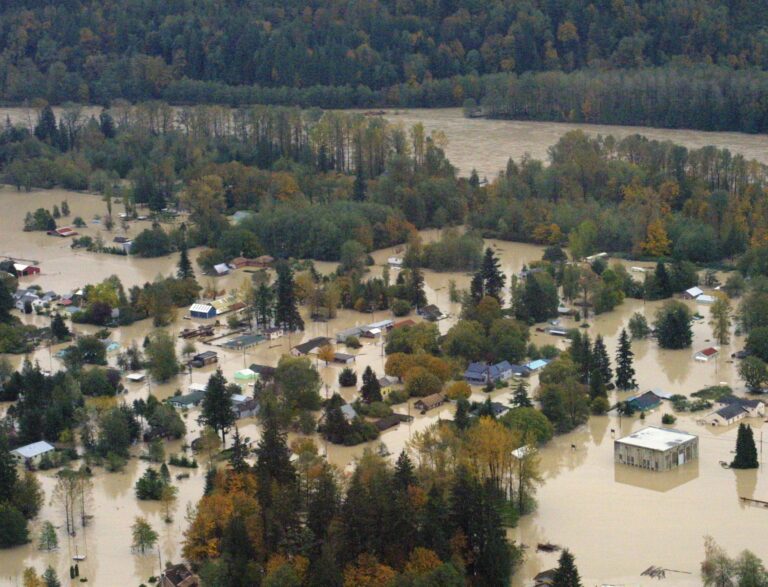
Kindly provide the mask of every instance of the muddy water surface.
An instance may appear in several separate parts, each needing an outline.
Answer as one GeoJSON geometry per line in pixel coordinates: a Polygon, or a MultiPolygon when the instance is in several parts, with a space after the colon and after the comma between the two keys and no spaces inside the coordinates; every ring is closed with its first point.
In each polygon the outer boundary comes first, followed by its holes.
{"type": "MultiPolygon", "coordinates": [[[[555,564],[556,555],[535,552],[537,542],[550,542],[567,546],[575,553],[585,584],[647,585],[653,583],[639,574],[651,564],[694,574],[669,574],[668,584],[697,585],[703,535],[711,534],[733,553],[748,547],[760,554],[768,554],[765,511],[740,505],[739,496],[768,500],[768,483],[762,471],[738,472],[722,469],[717,462],[731,460],[736,428],[708,428],[696,423],[696,416],[681,416],[676,427],[700,435],[700,460],[663,475],[613,465],[612,440],[644,425],[638,418],[596,417],[573,433],[557,438],[540,452],[545,484],[538,490],[538,510],[509,532],[511,537],[527,546],[526,562],[514,580],[514,585],[528,585],[533,575],[555,564]]],[[[138,584],[159,570],[161,562],[180,560],[180,542],[186,523],[184,512],[202,495],[203,477],[201,470],[191,472],[191,478],[179,482],[179,497],[173,524],[164,524],[157,504],[135,500],[133,485],[147,465],[134,458],[122,474],[95,473],[91,526],[71,540],[60,534],[61,550],[47,555],[35,550],[36,532],[42,519],[61,524],[64,518],[57,507],[47,504],[33,528],[34,542],[28,546],[0,552],[0,584],[15,585],[24,567],[54,565],[62,578],[67,575],[72,553],[88,553],[81,567],[93,585],[110,585],[117,576],[127,585],[138,584]],[[137,515],[146,516],[161,535],[159,553],[142,556],[131,554],[130,526],[137,515]]],[[[73,214],[82,216],[90,225],[81,232],[109,240],[122,229],[109,234],[90,220],[107,209],[98,196],[51,191],[23,194],[7,189],[0,191],[0,253],[40,261],[41,275],[20,280],[22,286],[34,283],[62,293],[116,273],[127,287],[175,270],[176,257],[146,260],[71,251],[67,240],[19,230],[26,211],[68,200],[73,214]]],[[[707,385],[725,381],[744,391],[728,355],[744,343],[739,338],[723,349],[718,360],[703,364],[692,361],[693,352],[710,345],[711,330],[704,320],[695,323],[693,349],[661,352],[653,341],[635,342],[637,378],[642,391],[657,387],[672,393],[689,393],[707,385]]],[[[225,375],[231,378],[235,371],[254,362],[274,365],[291,346],[315,336],[330,336],[344,328],[390,317],[382,312],[372,316],[342,310],[337,319],[326,323],[307,322],[307,331],[240,352],[197,343],[198,350],[217,349],[225,375]]],[[[659,304],[629,299],[613,313],[590,320],[590,335],[603,334],[613,356],[618,334],[636,310],[651,319],[659,304]]],[[[377,451],[381,442],[394,455],[404,448],[410,435],[441,418],[452,418],[453,408],[449,404],[422,416],[408,404],[395,409],[416,416],[414,421],[387,432],[369,447],[377,451]]],[[[469,275],[425,273],[428,302],[437,303],[450,317],[439,324],[444,333],[455,321],[460,308],[448,300],[449,281],[467,288],[469,275]]],[[[186,391],[190,382],[204,383],[214,368],[210,367],[181,376],[167,384],[127,383],[126,402],[151,394],[164,399],[179,389],[186,391]]],[[[498,252],[507,276],[543,254],[538,246],[488,240],[498,252]]],[[[358,351],[355,367],[359,373],[368,365],[381,375],[384,362],[381,342],[370,341],[358,351]]],[[[347,448],[319,443],[321,452],[327,450],[329,460],[343,470],[365,447],[347,448]]],[[[113,332],[112,338],[123,346],[143,339],[153,328],[146,321],[113,332]]],[[[340,366],[317,366],[330,394],[336,389],[340,366]]],[[[241,270],[215,281],[218,289],[238,288],[249,275],[241,270]]],[[[55,347],[34,353],[44,368],[60,369],[55,347]]],[[[242,433],[256,442],[260,431],[254,419],[239,422],[242,433]]],[[[189,442],[198,435],[197,409],[186,415],[189,442]]],[[[376,274],[395,249],[374,252],[376,274]]],[[[565,345],[564,340],[535,332],[535,343],[565,345]]],[[[195,323],[182,318],[183,309],[170,329],[174,333],[195,323]]],[[[51,473],[40,473],[48,499],[54,483],[51,473]]],[[[658,424],[666,406],[649,415],[645,423],[658,424]]],[[[510,392],[503,389],[492,394],[497,401],[506,401],[510,392]]],[[[166,454],[180,451],[181,442],[169,443],[166,454]]],[[[348,401],[354,399],[354,390],[342,388],[341,393],[348,401]]],[[[24,317],[31,322],[45,325],[47,317],[24,317]]],[[[127,229],[129,234],[142,229],[144,223],[136,223],[127,229]]],[[[322,272],[333,271],[334,264],[317,264],[322,272]]],[[[760,439],[761,421],[751,421],[760,439]]],[[[424,240],[437,238],[436,231],[427,231],[424,240]]],[[[707,307],[689,304],[706,316],[707,307]]],[[[77,331],[88,332],[93,327],[75,326],[77,331]]],[[[477,389],[473,399],[485,398],[477,389]]],[[[620,394],[611,399],[625,399],[629,394],[620,394]]]]}

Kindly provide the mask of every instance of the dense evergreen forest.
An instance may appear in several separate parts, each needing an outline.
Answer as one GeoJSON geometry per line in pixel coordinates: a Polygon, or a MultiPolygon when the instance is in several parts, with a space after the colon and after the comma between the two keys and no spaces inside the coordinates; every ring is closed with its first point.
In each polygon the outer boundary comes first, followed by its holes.
{"type": "Polygon", "coordinates": [[[107,104],[119,98],[135,101],[162,99],[178,103],[269,103],[330,107],[389,105],[417,106],[462,105],[467,100],[486,103],[492,115],[562,120],[578,120],[762,132],[766,129],[765,70],[768,66],[768,14],[759,3],[746,0],[636,0],[584,3],[577,0],[528,0],[524,2],[420,2],[381,0],[353,3],[320,0],[313,2],[182,0],[158,3],[141,0],[7,0],[0,8],[0,99],[13,103],[42,97],[50,103],[74,102],[107,104]],[[687,103],[668,114],[667,104],[676,100],[687,103]],[[564,74],[582,70],[590,73],[575,77],[564,74]],[[535,109],[526,104],[533,98],[539,102],[535,109]]]}

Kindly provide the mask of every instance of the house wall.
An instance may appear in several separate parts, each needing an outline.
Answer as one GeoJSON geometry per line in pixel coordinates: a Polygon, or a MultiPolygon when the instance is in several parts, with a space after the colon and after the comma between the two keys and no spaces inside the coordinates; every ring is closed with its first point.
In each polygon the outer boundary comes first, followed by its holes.
{"type": "Polygon", "coordinates": [[[685,454],[685,463],[698,458],[698,437],[687,442],[664,451],[660,451],[629,445],[618,441],[614,442],[614,459],[616,463],[657,471],[664,471],[677,468],[680,453],[685,454]]]}
{"type": "Polygon", "coordinates": [[[742,411],[742,412],[730,419],[726,419],[719,414],[715,413],[710,414],[710,416],[706,418],[707,422],[713,425],[721,425],[726,426],[737,422],[741,420],[747,416],[747,411],[742,411]]]}

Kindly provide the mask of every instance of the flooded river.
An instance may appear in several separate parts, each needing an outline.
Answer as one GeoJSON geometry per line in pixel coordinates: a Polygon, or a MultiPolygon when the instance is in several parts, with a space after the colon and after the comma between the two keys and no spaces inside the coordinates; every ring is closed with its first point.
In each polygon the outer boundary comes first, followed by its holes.
{"type": "MultiPolygon", "coordinates": [[[[680,416],[676,428],[700,435],[700,460],[671,473],[655,473],[613,465],[613,439],[645,425],[638,418],[592,417],[588,424],[553,441],[541,451],[541,466],[545,482],[537,494],[538,509],[509,531],[511,537],[528,547],[524,565],[514,578],[514,585],[527,585],[535,574],[556,564],[557,554],[536,553],[536,543],[549,542],[569,547],[574,553],[585,585],[649,585],[654,581],[639,574],[651,565],[693,573],[668,574],[669,585],[698,585],[704,535],[711,534],[733,554],[747,547],[764,556],[768,554],[767,511],[740,505],[739,496],[768,500],[768,480],[763,471],[733,471],[720,468],[718,461],[731,461],[736,435],[735,427],[709,428],[696,423],[696,416],[680,416]]],[[[37,529],[44,519],[61,526],[64,514],[48,502],[54,482],[52,473],[40,473],[46,493],[46,505],[33,526],[33,542],[28,546],[0,552],[0,585],[18,585],[24,567],[52,565],[65,578],[74,552],[88,555],[80,569],[93,585],[113,585],[116,576],[127,585],[139,585],[168,561],[179,561],[187,507],[195,504],[203,492],[203,467],[178,483],[179,495],[173,524],[164,524],[158,503],[137,501],[132,487],[147,465],[133,458],[123,473],[111,474],[98,470],[95,476],[91,525],[71,541],[60,531],[60,551],[49,554],[36,550],[37,529]],[[159,553],[143,556],[132,554],[130,528],[136,515],[145,515],[160,534],[159,553]]],[[[20,231],[25,213],[68,200],[73,216],[81,216],[89,225],[79,232],[109,241],[123,229],[108,233],[92,218],[106,213],[106,205],[98,196],[51,190],[26,194],[5,187],[0,193],[0,255],[39,261],[42,274],[21,279],[21,287],[34,284],[63,293],[114,274],[128,287],[174,272],[177,258],[139,259],[71,251],[68,240],[20,231]]],[[[707,385],[724,382],[744,391],[728,355],[744,343],[737,337],[710,363],[695,363],[692,353],[712,344],[710,327],[703,320],[695,323],[693,348],[680,351],[660,351],[652,340],[634,343],[637,377],[641,391],[658,387],[670,393],[688,394],[707,385]]],[[[223,371],[231,379],[235,371],[254,362],[273,365],[294,345],[315,336],[332,336],[341,329],[389,317],[382,312],[371,316],[345,310],[329,323],[307,322],[307,332],[260,344],[242,353],[196,343],[198,350],[217,349],[223,371]]],[[[503,127],[494,143],[473,152],[467,145],[464,158],[449,150],[449,156],[463,167],[483,161],[489,170],[497,168],[510,152],[509,143],[523,140],[514,136],[514,124],[463,120],[465,140],[481,144],[482,125],[503,127]]],[[[613,357],[618,334],[634,312],[642,312],[651,320],[659,304],[629,299],[613,313],[590,320],[590,335],[602,334],[613,357]]],[[[407,404],[395,409],[415,415],[415,421],[384,433],[370,448],[377,449],[382,442],[394,456],[403,449],[412,433],[453,415],[449,404],[421,416],[407,404]]],[[[449,301],[449,281],[468,288],[469,275],[426,272],[427,300],[450,314],[439,326],[443,333],[454,323],[461,308],[449,301]]],[[[151,392],[162,399],[194,383],[205,383],[213,368],[207,367],[163,385],[126,383],[128,403],[151,392]]],[[[542,255],[542,247],[488,240],[499,253],[503,270],[508,276],[542,255]]],[[[357,353],[355,368],[360,374],[367,365],[383,375],[384,356],[381,342],[367,342],[357,353]]],[[[113,332],[112,338],[123,346],[142,339],[153,329],[147,320],[113,332]]],[[[343,470],[365,447],[326,446],[329,460],[343,470]]],[[[216,280],[217,289],[237,289],[249,275],[241,270],[216,280]]],[[[55,348],[38,350],[33,357],[45,368],[60,369],[55,348]]],[[[317,366],[329,393],[336,389],[340,366],[317,366]]],[[[255,442],[260,434],[255,420],[240,420],[240,431],[255,442]]],[[[187,443],[199,434],[196,409],[187,414],[187,443]]],[[[535,343],[565,345],[565,341],[543,333],[533,333],[535,343]]],[[[374,275],[395,250],[375,251],[374,275]]],[[[195,323],[182,319],[183,309],[170,329],[174,333],[195,323]]],[[[431,124],[442,125],[439,117],[456,118],[456,111],[435,111],[431,124]]],[[[666,405],[647,417],[645,424],[659,424],[666,405]]],[[[510,390],[494,391],[493,398],[506,403],[510,390]]],[[[167,445],[166,454],[179,452],[181,441],[167,445]]],[[[31,316],[24,319],[37,324],[47,324],[47,318],[31,316]]],[[[318,263],[321,273],[335,269],[333,263],[318,263]]],[[[133,235],[147,224],[137,222],[126,232],[133,235]]],[[[756,438],[762,439],[762,421],[755,420],[756,438]]],[[[344,388],[341,395],[352,400],[355,392],[344,388]]],[[[706,316],[708,307],[688,302],[706,316]]],[[[437,238],[436,231],[426,231],[424,240],[437,238]]],[[[76,331],[89,332],[94,328],[77,325],[76,331]]],[[[625,399],[628,394],[613,394],[610,400],[625,399]]],[[[486,396],[477,389],[473,399],[482,400],[486,396]]],[[[204,286],[211,279],[197,275],[204,286]]],[[[17,366],[23,358],[10,357],[17,366]]]]}
{"type": "MultiPolygon", "coordinates": [[[[640,134],[654,140],[669,141],[694,149],[710,146],[729,149],[733,153],[768,164],[768,136],[729,132],[709,132],[681,129],[661,129],[649,127],[524,121],[491,120],[478,118],[472,119],[465,118],[460,108],[388,110],[384,118],[392,122],[401,124],[407,129],[420,122],[428,132],[443,131],[448,141],[445,154],[465,177],[475,168],[481,178],[493,179],[511,157],[518,162],[526,154],[537,160],[548,161],[548,150],[566,132],[579,129],[591,135],[612,135],[619,139],[634,134],[640,134]]],[[[33,108],[0,108],[0,120],[10,119],[14,123],[32,127],[36,123],[37,113],[33,108]]],[[[96,107],[83,108],[83,114],[97,116],[101,109],[96,107]]],[[[62,109],[53,109],[58,117],[62,109]]]]}

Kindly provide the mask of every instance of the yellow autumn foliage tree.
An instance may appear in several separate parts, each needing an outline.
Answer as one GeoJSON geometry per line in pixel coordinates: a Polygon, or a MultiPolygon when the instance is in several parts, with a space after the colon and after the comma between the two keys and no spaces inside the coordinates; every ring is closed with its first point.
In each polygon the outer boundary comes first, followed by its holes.
{"type": "Polygon", "coordinates": [[[387,587],[393,585],[397,575],[396,571],[392,568],[386,565],[379,563],[375,556],[368,554],[361,554],[355,562],[347,566],[344,571],[344,587],[387,587]]]}
{"type": "Polygon", "coordinates": [[[660,257],[669,254],[671,242],[662,221],[658,219],[651,222],[648,226],[645,240],[641,245],[641,250],[643,254],[653,257],[660,257]]]}
{"type": "Polygon", "coordinates": [[[263,552],[261,514],[260,505],[254,497],[256,486],[255,479],[249,474],[240,474],[230,471],[218,473],[215,485],[216,489],[210,494],[203,497],[199,503],[195,516],[186,532],[183,547],[183,557],[193,563],[200,563],[209,558],[217,558],[221,553],[221,539],[233,515],[237,514],[243,521],[255,553],[263,552]]]}

